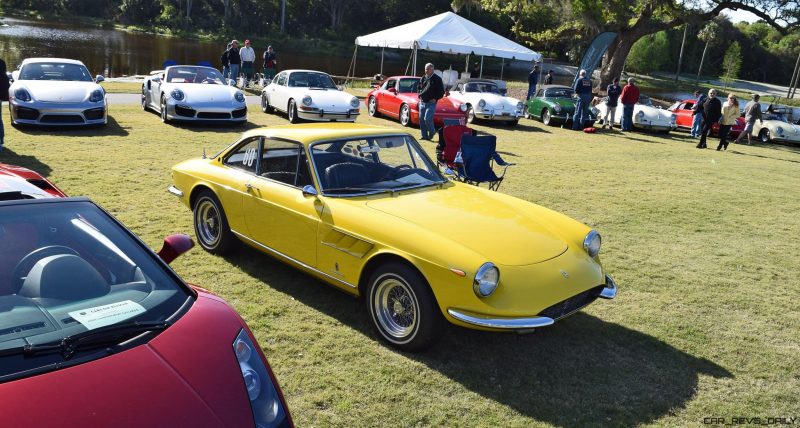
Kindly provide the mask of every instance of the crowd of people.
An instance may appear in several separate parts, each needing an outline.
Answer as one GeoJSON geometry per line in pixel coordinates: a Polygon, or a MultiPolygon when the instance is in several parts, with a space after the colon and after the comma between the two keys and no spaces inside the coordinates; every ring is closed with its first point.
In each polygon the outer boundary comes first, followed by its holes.
{"type": "MultiPolygon", "coordinates": [[[[254,78],[256,71],[256,54],[250,40],[245,40],[244,45],[240,49],[238,40],[234,39],[227,46],[220,58],[223,76],[227,81],[231,81],[233,85],[237,85],[240,76],[244,78],[243,83],[244,87],[249,87],[254,78]]],[[[271,80],[275,75],[277,68],[277,55],[271,45],[263,52],[262,59],[262,71],[265,81],[271,80]]]]}

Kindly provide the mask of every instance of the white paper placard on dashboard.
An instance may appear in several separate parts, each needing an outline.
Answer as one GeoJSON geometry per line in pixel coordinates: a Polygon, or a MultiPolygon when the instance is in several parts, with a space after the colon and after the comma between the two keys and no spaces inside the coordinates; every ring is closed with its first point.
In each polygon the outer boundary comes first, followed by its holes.
{"type": "Polygon", "coordinates": [[[129,300],[119,302],[70,312],[67,314],[90,330],[114,324],[142,313],[146,312],[145,308],[137,303],[129,300]]]}

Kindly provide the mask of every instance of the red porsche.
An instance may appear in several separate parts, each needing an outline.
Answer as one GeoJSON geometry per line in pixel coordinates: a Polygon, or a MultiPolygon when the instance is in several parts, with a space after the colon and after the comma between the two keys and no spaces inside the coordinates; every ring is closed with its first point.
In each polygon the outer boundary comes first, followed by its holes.
{"type": "Polygon", "coordinates": [[[280,389],[262,351],[244,321],[226,302],[202,289],[186,285],[166,264],[194,246],[188,235],[170,235],[157,255],[106,211],[85,198],[68,198],[33,171],[3,165],[0,174],[0,387],[2,426],[15,427],[292,427],[292,421],[280,389]]]}
{"type": "MultiPolygon", "coordinates": [[[[689,130],[691,129],[693,120],[692,110],[696,102],[696,99],[686,99],[688,100],[678,101],[667,109],[676,115],[676,122],[678,129],[689,130]]],[[[744,130],[745,122],[743,117],[738,117],[736,123],[731,127],[730,134],[731,137],[736,138],[744,130]]],[[[711,135],[718,135],[719,129],[719,124],[717,123],[712,126],[711,135]]]]}
{"type": "MultiPolygon", "coordinates": [[[[404,126],[419,125],[418,95],[419,77],[411,76],[394,76],[386,79],[377,87],[370,92],[367,97],[367,105],[369,114],[374,117],[382,115],[398,120],[404,126]]],[[[445,119],[466,120],[467,105],[446,96],[438,101],[434,115],[434,125],[440,127],[445,119]]]]}

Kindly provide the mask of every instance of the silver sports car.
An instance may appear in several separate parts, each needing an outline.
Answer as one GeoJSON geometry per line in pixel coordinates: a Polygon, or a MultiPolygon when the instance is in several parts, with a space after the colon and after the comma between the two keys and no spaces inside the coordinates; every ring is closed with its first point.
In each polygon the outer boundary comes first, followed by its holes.
{"type": "Polygon", "coordinates": [[[9,89],[9,107],[13,124],[72,126],[81,125],[103,125],[107,123],[107,102],[105,90],[98,84],[104,80],[100,74],[93,79],[87,67],[81,62],[76,60],[55,58],[31,58],[23,61],[18,70],[11,73],[13,82],[9,89]]]}
{"type": "Polygon", "coordinates": [[[163,122],[175,121],[219,121],[244,123],[247,119],[247,108],[244,94],[235,87],[226,85],[223,77],[219,71],[213,68],[200,66],[179,65],[168,67],[162,71],[154,71],[146,78],[142,87],[141,104],[144,110],[152,109],[159,112],[163,122]]]}

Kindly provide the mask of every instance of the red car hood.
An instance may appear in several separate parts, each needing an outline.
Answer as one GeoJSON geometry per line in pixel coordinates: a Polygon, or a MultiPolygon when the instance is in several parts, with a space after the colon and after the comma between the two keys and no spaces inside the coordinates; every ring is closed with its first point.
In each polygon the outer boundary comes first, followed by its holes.
{"type": "Polygon", "coordinates": [[[117,354],[79,365],[14,381],[0,385],[0,412],[3,426],[56,427],[253,427],[252,412],[232,346],[233,341],[243,326],[237,314],[218,298],[202,293],[191,309],[172,326],[148,343],[117,354]]]}

